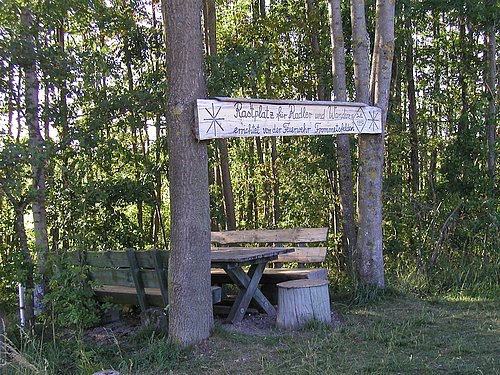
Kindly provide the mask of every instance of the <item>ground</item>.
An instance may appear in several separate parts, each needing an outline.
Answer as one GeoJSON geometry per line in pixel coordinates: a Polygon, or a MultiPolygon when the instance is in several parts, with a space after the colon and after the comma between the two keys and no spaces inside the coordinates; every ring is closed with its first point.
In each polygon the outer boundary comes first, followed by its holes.
{"type": "Polygon", "coordinates": [[[114,368],[120,369],[122,375],[131,374],[343,374],[500,374],[500,324],[498,300],[462,297],[450,297],[422,298],[405,295],[397,295],[361,306],[333,305],[335,323],[331,326],[311,325],[298,332],[283,332],[274,328],[274,320],[262,315],[247,316],[240,324],[226,325],[217,320],[214,335],[201,344],[183,351],[178,351],[152,332],[142,333],[138,319],[115,323],[88,331],[86,337],[96,344],[105,341],[113,348],[107,348],[118,354],[113,358],[101,358],[97,369],[114,368]]]}

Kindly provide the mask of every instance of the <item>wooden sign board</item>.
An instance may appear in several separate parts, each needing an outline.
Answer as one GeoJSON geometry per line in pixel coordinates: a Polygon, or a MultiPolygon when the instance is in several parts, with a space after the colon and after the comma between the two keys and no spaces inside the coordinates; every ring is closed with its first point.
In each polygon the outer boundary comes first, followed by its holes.
{"type": "Polygon", "coordinates": [[[350,134],[369,133],[374,134],[382,132],[381,109],[376,107],[371,107],[361,103],[322,102],[306,101],[284,101],[252,99],[216,98],[214,99],[198,99],[195,112],[197,119],[197,139],[204,140],[218,138],[272,136],[321,135],[350,134]]]}

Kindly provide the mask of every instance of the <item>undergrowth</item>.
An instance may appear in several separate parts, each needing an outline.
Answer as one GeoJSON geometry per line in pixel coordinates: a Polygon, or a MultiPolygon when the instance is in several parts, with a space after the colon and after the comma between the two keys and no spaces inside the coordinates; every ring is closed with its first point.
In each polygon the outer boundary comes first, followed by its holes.
{"type": "Polygon", "coordinates": [[[1,375],[24,374],[58,375],[63,374],[87,375],[102,369],[116,369],[123,375],[142,374],[332,374],[385,374],[389,373],[420,374],[447,373],[453,374],[468,373],[499,374],[500,342],[499,294],[493,294],[499,286],[487,284],[493,290],[449,288],[451,290],[429,288],[427,279],[416,276],[404,278],[388,277],[387,282],[390,286],[383,291],[372,288],[335,285],[331,291],[333,309],[340,318],[333,326],[311,323],[301,331],[290,333],[273,330],[264,335],[255,336],[225,331],[222,326],[217,326],[212,337],[201,345],[183,350],[177,348],[169,342],[165,334],[160,334],[150,329],[143,329],[133,333],[124,340],[113,336],[111,330],[106,342],[96,342],[84,337],[84,330],[56,329],[56,336],[52,336],[52,327],[47,327],[36,336],[30,336],[17,329],[8,331],[6,360],[0,369],[1,375]]]}

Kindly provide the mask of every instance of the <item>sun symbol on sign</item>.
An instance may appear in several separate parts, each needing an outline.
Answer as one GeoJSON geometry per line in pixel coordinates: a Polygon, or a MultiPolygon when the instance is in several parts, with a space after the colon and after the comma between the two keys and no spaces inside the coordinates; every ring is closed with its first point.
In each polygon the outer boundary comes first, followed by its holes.
{"type": "Polygon", "coordinates": [[[379,111],[367,111],[368,113],[369,118],[367,118],[368,125],[371,130],[377,130],[379,129],[378,122],[378,117],[380,113],[379,111]]]}
{"type": "Polygon", "coordinates": [[[217,135],[217,127],[221,128],[219,129],[223,131],[224,131],[222,125],[218,122],[224,120],[224,118],[221,118],[217,117],[221,109],[219,106],[217,110],[216,110],[213,103],[212,104],[212,111],[206,108],[205,109],[209,115],[211,117],[209,118],[205,118],[204,121],[211,121],[211,123],[206,132],[207,133],[209,133],[213,126],[213,129],[214,135],[217,135]]]}

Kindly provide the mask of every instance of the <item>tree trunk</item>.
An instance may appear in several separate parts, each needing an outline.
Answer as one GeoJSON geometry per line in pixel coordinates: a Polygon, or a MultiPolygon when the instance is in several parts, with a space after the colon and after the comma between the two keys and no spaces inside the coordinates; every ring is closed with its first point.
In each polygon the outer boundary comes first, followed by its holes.
{"type": "Polygon", "coordinates": [[[29,249],[28,238],[25,227],[24,220],[25,209],[27,205],[26,201],[20,201],[15,198],[7,187],[7,183],[2,179],[0,181],[0,185],[6,196],[14,209],[15,217],[14,227],[19,243],[19,247],[23,256],[23,259],[26,275],[24,279],[19,281],[31,292],[27,294],[25,298],[25,312],[26,328],[29,329],[34,326],[34,317],[32,292],[34,288],[34,263],[29,249]]]}
{"type": "MultiPolygon", "coordinates": [[[[220,154],[220,158],[222,179],[222,189],[226,216],[227,230],[235,230],[236,228],[235,206],[231,179],[229,166],[228,145],[228,141],[225,139],[218,139],[217,142],[220,154]]],[[[204,0],[204,8],[205,42],[206,51],[209,56],[213,57],[217,57],[216,21],[216,5],[215,0],[204,0]]]]}
{"type": "Polygon", "coordinates": [[[226,139],[220,139],[218,143],[220,155],[222,181],[223,193],[225,205],[226,221],[227,225],[226,226],[227,230],[236,230],[235,206],[229,167],[229,159],[227,141],[226,139]]]}
{"type": "Polygon", "coordinates": [[[369,83],[370,75],[370,62],[369,58],[370,50],[370,39],[367,30],[364,4],[364,0],[352,0],[350,10],[351,14],[352,36],[353,59],[354,67],[354,75],[356,95],[356,101],[369,104],[370,98],[370,87],[369,83]]]}
{"type": "MultiPolygon", "coordinates": [[[[38,105],[39,85],[36,70],[35,53],[35,40],[31,30],[33,26],[33,19],[30,10],[24,8],[22,15],[22,21],[25,26],[29,30],[26,35],[26,41],[29,52],[26,63],[24,67],[25,77],[25,104],[26,120],[30,142],[29,143],[29,150],[33,158],[31,158],[31,166],[33,182],[32,185],[35,195],[32,204],[35,238],[35,247],[37,255],[37,268],[39,280],[39,297],[43,297],[46,285],[47,264],[47,255],[49,247],[48,241],[46,211],[45,163],[44,146],[44,140],[41,134],[39,123],[38,105]]],[[[41,301],[35,300],[35,304],[41,307],[41,301]]]]}
{"type": "Polygon", "coordinates": [[[203,12],[204,10],[205,40],[205,44],[207,55],[213,57],[217,55],[216,27],[216,4],[215,0],[203,0],[204,5],[203,12]]]}
{"type": "Polygon", "coordinates": [[[488,158],[487,162],[492,188],[492,199],[495,195],[496,177],[496,153],[495,149],[497,132],[496,134],[496,102],[497,98],[496,81],[497,77],[496,62],[496,36],[495,27],[493,24],[492,26],[488,26],[485,39],[485,43],[487,48],[486,75],[485,83],[488,102],[488,110],[486,118],[487,124],[487,132],[488,158]]]}
{"type": "Polygon", "coordinates": [[[167,83],[169,88],[167,98],[167,112],[169,156],[171,217],[171,252],[168,272],[169,314],[169,338],[182,347],[197,343],[208,337],[213,327],[210,275],[210,224],[208,178],[208,156],[206,143],[196,141],[192,130],[195,125],[194,111],[196,99],[206,97],[206,86],[203,70],[204,65],[201,26],[202,0],[163,0],[162,11],[165,22],[165,35],[167,58],[167,83]]]}
{"type": "Polygon", "coordinates": [[[324,75],[321,68],[321,60],[320,37],[319,31],[320,29],[318,12],[316,8],[313,0],[306,0],[305,5],[307,17],[307,29],[309,30],[309,34],[313,58],[316,77],[316,91],[318,100],[322,101],[327,100],[327,90],[324,75]]]}
{"type": "MultiPolygon", "coordinates": [[[[355,268],[356,230],[354,200],[354,185],[353,181],[351,152],[349,135],[337,135],[337,165],[339,177],[339,185],[342,214],[342,234],[348,269],[352,273],[355,268]]],[[[339,101],[346,101],[346,80],[345,53],[341,9],[340,0],[330,0],[330,21],[331,31],[333,86],[334,100],[339,101]]]]}
{"type": "Polygon", "coordinates": [[[280,188],[279,187],[279,179],[277,163],[277,148],[276,137],[271,137],[271,157],[273,180],[273,226],[276,228],[278,225],[281,218],[281,213],[279,195],[280,188]]]}
{"type": "MultiPolygon", "coordinates": [[[[132,149],[134,161],[135,175],[136,183],[139,184],[141,179],[141,169],[139,161],[138,147],[137,145],[139,141],[137,134],[137,128],[139,121],[133,108],[128,108],[131,112],[131,118],[132,122],[130,126],[132,134],[132,149]]],[[[127,73],[128,90],[131,95],[134,89],[133,73],[132,69],[131,54],[127,40],[127,36],[125,34],[124,51],[127,73]]],[[[144,227],[143,222],[143,206],[142,197],[136,202],[137,212],[137,224],[142,237],[144,227]]]]}
{"type": "MultiPolygon", "coordinates": [[[[359,136],[359,169],[358,202],[359,226],[357,243],[360,259],[358,272],[361,283],[376,286],[381,288],[385,287],[382,233],[382,180],[384,149],[384,133],[372,135],[367,134],[359,136]]],[[[382,123],[385,128],[388,105],[394,47],[394,0],[377,0],[376,9],[375,42],[373,56],[371,84],[371,91],[374,105],[382,109],[382,123]]],[[[359,68],[367,68],[363,65],[359,68]]]]}
{"type": "Polygon", "coordinates": [[[405,62],[407,87],[408,103],[409,130],[410,138],[410,154],[411,176],[411,189],[414,197],[419,191],[420,173],[418,143],[417,111],[416,105],[415,84],[413,73],[414,66],[412,30],[412,24],[410,19],[405,20],[405,28],[409,35],[407,39],[405,62]]]}
{"type": "Polygon", "coordinates": [[[18,237],[21,251],[23,255],[23,260],[26,271],[26,278],[22,282],[26,288],[31,293],[27,293],[25,297],[25,326],[28,330],[33,327],[35,322],[34,317],[32,292],[34,288],[34,262],[29,250],[28,241],[24,221],[24,215],[25,205],[14,203],[11,198],[15,211],[15,223],[16,233],[18,237]]]}

